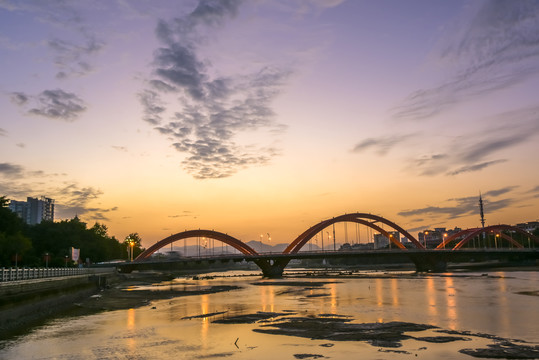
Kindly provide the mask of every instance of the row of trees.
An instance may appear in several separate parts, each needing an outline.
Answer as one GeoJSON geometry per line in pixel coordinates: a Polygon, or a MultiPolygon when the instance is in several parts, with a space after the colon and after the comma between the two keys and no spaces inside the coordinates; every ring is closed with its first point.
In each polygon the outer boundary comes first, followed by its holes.
{"type": "Polygon", "coordinates": [[[143,251],[141,247],[141,239],[137,233],[129,234],[124,241],[120,242],[113,236],[108,235],[106,226],[97,222],[90,228],[76,216],[72,219],[58,222],[44,221],[39,224],[30,226],[26,224],[14,213],[7,208],[9,200],[2,196],[0,200],[0,267],[15,266],[44,266],[47,262],[48,266],[59,266],[74,265],[71,259],[71,247],[80,249],[80,256],[83,261],[87,259],[93,263],[122,259],[127,259],[131,247],[134,258],[143,251]]]}

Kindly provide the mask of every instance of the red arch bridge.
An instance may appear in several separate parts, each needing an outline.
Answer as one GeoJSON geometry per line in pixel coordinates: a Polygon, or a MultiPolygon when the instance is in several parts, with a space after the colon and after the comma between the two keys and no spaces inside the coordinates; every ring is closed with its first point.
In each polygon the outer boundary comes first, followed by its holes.
{"type": "Polygon", "coordinates": [[[466,229],[447,237],[434,249],[428,249],[402,227],[380,216],[364,213],[354,213],[343,215],[322,221],[309,228],[292,241],[282,253],[259,253],[243,242],[227,234],[212,230],[189,230],[177,233],[159,241],[140,254],[134,261],[118,265],[123,272],[129,272],[135,269],[153,269],[171,266],[171,263],[204,262],[250,261],[258,265],[265,277],[279,277],[292,259],[371,258],[390,260],[407,258],[415,264],[417,271],[445,271],[448,262],[458,262],[495,260],[536,261],[539,257],[539,238],[518,228],[507,225],[498,225],[481,228],[466,229]],[[385,236],[395,250],[330,251],[299,251],[311,240],[325,229],[338,223],[354,223],[365,226],[385,236]],[[202,237],[219,241],[237,250],[239,254],[222,254],[215,256],[201,256],[193,258],[182,258],[170,261],[152,261],[151,255],[160,249],[177,241],[190,238],[200,238],[202,237]],[[528,241],[528,248],[507,234],[519,233],[528,241]],[[412,247],[404,247],[399,238],[392,235],[397,232],[408,240],[412,247]],[[477,240],[480,248],[470,247],[470,243],[477,240]]]}

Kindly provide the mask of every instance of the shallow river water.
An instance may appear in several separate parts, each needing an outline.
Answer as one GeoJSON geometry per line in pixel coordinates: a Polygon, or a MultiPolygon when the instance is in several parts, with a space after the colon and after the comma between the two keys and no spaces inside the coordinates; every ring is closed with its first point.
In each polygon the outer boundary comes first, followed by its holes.
{"type": "Polygon", "coordinates": [[[510,339],[512,343],[534,348],[539,342],[539,271],[462,273],[430,275],[417,275],[410,273],[370,272],[354,278],[287,278],[279,280],[264,280],[257,276],[223,277],[218,275],[239,275],[239,272],[215,274],[209,279],[180,278],[152,288],[169,290],[176,287],[183,289],[198,288],[215,285],[237,285],[240,289],[207,295],[185,296],[155,301],[138,308],[104,312],[84,316],[55,318],[19,337],[0,341],[0,359],[318,359],[474,359],[458,350],[484,348],[510,339]],[[431,325],[437,328],[402,332],[403,337],[389,343],[356,339],[354,327],[360,324],[387,324],[392,322],[431,325]],[[277,324],[295,324],[289,332],[280,332],[277,324]],[[351,326],[352,333],[335,331],[334,323],[346,330],[351,326]],[[307,325],[310,319],[316,322],[316,333],[307,325]],[[254,315],[255,319],[248,322],[239,315],[254,315]],[[449,338],[448,342],[432,342],[442,337],[449,338]]]}

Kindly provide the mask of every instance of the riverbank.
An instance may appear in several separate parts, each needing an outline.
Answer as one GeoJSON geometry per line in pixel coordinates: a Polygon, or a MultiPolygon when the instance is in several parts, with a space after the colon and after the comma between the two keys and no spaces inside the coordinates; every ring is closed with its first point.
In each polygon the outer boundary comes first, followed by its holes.
{"type": "Polygon", "coordinates": [[[30,326],[40,321],[72,307],[74,302],[87,298],[99,290],[99,288],[115,282],[115,273],[112,269],[109,273],[91,274],[45,278],[20,281],[13,281],[0,283],[0,337],[24,327],[30,326]]]}
{"type": "Polygon", "coordinates": [[[147,305],[156,300],[170,299],[178,297],[199,295],[230,291],[241,288],[237,286],[202,286],[192,283],[174,281],[175,275],[171,273],[161,272],[139,272],[141,273],[118,274],[120,280],[115,286],[102,289],[96,294],[87,298],[80,302],[73,304],[81,312],[108,311],[134,308],[147,305]],[[184,285],[182,289],[177,288],[182,285],[184,285]]]}
{"type": "MultiPolygon", "coordinates": [[[[257,271],[234,271],[222,273],[186,274],[147,272],[120,274],[118,283],[73,304],[68,312],[49,318],[45,324],[0,342],[0,358],[23,358],[46,359],[56,358],[91,359],[114,358],[233,358],[238,360],[284,358],[347,358],[351,355],[389,360],[415,358],[421,359],[444,358],[460,359],[481,358],[539,358],[535,315],[531,311],[537,298],[537,271],[494,272],[490,271],[436,274],[386,271],[347,271],[340,275],[318,272],[306,276],[293,272],[280,279],[263,279],[257,271]]],[[[305,272],[314,269],[296,269],[305,272]]]]}

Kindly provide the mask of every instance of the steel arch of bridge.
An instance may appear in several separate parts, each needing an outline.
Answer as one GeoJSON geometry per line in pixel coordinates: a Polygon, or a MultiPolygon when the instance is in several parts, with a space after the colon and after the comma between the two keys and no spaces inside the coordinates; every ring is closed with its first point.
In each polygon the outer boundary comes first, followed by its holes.
{"type": "MultiPolygon", "coordinates": [[[[361,224],[369,227],[379,232],[388,238],[393,244],[402,249],[406,249],[398,239],[394,239],[388,232],[376,224],[378,222],[389,226],[405,236],[420,249],[425,249],[414,237],[405,230],[396,224],[380,216],[364,213],[354,213],[352,214],[346,214],[322,221],[308,229],[294,240],[283,252],[285,254],[291,254],[296,253],[310,240],[319,232],[330,225],[341,222],[352,222],[361,224]]],[[[214,239],[231,246],[246,255],[259,255],[254,249],[241,241],[227,234],[212,230],[198,229],[200,230],[187,230],[170,236],[159,241],[147,249],[138,256],[134,261],[141,261],[147,259],[156,251],[176,241],[188,238],[203,237],[214,239]]]]}
{"type": "Polygon", "coordinates": [[[188,238],[204,237],[220,241],[231,246],[246,255],[259,255],[256,251],[246,244],[239,240],[227,234],[226,234],[212,230],[189,230],[172,235],[156,243],[147,249],[138,256],[134,261],[140,261],[149,258],[154,252],[176,241],[188,238]]]}
{"type": "Polygon", "coordinates": [[[341,222],[353,222],[362,224],[382,233],[393,243],[398,247],[402,249],[406,248],[400,243],[399,239],[395,239],[391,236],[383,229],[375,224],[378,222],[387,225],[402,234],[413,243],[418,249],[425,249],[423,245],[409,233],[398,225],[380,216],[364,213],[353,213],[351,214],[346,214],[322,221],[308,229],[296,238],[283,252],[285,254],[292,254],[296,253],[318,233],[330,225],[341,222]]]}
{"type": "Polygon", "coordinates": [[[456,250],[460,249],[467,243],[475,237],[483,233],[495,233],[499,234],[514,245],[519,248],[523,248],[523,246],[519,243],[505,234],[501,233],[501,231],[512,231],[517,232],[531,239],[536,243],[539,244],[539,238],[519,228],[513,226],[507,225],[494,225],[483,228],[472,228],[463,230],[446,238],[445,240],[436,247],[436,249],[440,249],[445,248],[446,245],[457,239],[462,238],[451,250],[456,250]]]}
{"type": "MultiPolygon", "coordinates": [[[[149,258],[156,251],[176,241],[188,238],[203,237],[220,241],[235,248],[258,265],[265,277],[280,277],[290,260],[289,258],[279,258],[272,260],[260,257],[261,255],[248,245],[230,235],[212,230],[188,230],[170,236],[156,243],[143,252],[134,261],[139,262],[149,258]]],[[[401,249],[406,249],[402,243],[377,224],[378,223],[385,224],[403,235],[420,250],[427,250],[421,243],[405,230],[396,224],[380,216],[364,213],[355,213],[343,215],[322,221],[306,230],[287,246],[281,255],[294,255],[318,233],[327,227],[340,222],[353,222],[367,226],[384,235],[394,244],[401,249]]],[[[451,250],[458,250],[476,236],[482,233],[496,233],[518,247],[524,247],[500,231],[515,231],[524,235],[539,245],[539,238],[513,226],[505,225],[495,225],[483,228],[474,228],[463,230],[445,239],[436,249],[440,249],[457,239],[461,239],[451,250]]],[[[407,252],[418,269],[436,269],[437,262],[431,261],[433,256],[417,256],[418,253],[407,252]]]]}

